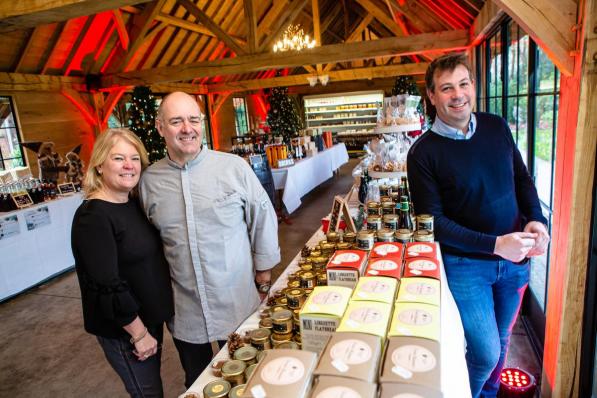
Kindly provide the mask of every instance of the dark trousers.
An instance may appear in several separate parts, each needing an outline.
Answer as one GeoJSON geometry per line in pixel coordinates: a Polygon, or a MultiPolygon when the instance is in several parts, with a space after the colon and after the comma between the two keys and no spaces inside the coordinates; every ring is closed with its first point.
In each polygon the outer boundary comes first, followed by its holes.
{"type": "Polygon", "coordinates": [[[128,393],[134,398],[163,397],[163,390],[160,372],[163,335],[163,324],[158,327],[148,327],[148,331],[158,342],[158,350],[156,354],[148,358],[144,361],[139,361],[133,351],[135,348],[130,342],[128,338],[108,338],[97,336],[99,343],[102,348],[109,363],[122,380],[128,393]]]}
{"type": "MultiPolygon", "coordinates": [[[[192,385],[202,372],[209,364],[215,354],[210,343],[200,344],[190,343],[177,339],[173,337],[174,344],[179,354],[180,361],[185,372],[185,387],[188,389],[192,385]]],[[[227,342],[224,340],[218,340],[217,343],[220,348],[227,342]]]]}

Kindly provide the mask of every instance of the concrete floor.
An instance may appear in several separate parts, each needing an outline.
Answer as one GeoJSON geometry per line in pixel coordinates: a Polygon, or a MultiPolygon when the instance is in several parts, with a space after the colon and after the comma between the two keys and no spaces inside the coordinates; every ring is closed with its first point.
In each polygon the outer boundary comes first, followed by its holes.
{"type": "MultiPolygon", "coordinates": [[[[69,272],[41,286],[24,293],[0,305],[0,397],[19,397],[24,396],[47,397],[127,397],[122,383],[107,363],[94,337],[86,333],[83,328],[78,282],[73,272],[69,272]]],[[[329,180],[303,198],[301,207],[290,216],[291,224],[281,223],[279,229],[279,238],[282,254],[281,264],[273,272],[277,276],[302,247],[306,241],[320,225],[320,219],[329,213],[335,194],[346,194],[352,183],[351,172],[356,163],[354,159],[341,168],[338,175],[329,180]]],[[[170,336],[166,331],[163,346],[162,367],[165,397],[175,397],[184,392],[183,372],[170,336]]],[[[523,328],[516,326],[509,363],[532,369],[532,373],[540,375],[540,368],[534,359],[523,328]]]]}

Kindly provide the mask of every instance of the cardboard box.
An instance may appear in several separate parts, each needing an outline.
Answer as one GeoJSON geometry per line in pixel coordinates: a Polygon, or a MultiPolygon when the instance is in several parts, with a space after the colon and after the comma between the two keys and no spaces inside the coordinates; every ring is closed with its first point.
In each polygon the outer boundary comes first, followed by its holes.
{"type": "Polygon", "coordinates": [[[409,302],[422,303],[440,306],[441,299],[440,288],[440,281],[435,279],[414,277],[410,277],[401,279],[401,284],[396,301],[397,302],[409,302]]]}
{"type": "Polygon", "coordinates": [[[242,398],[265,397],[305,398],[310,388],[312,379],[312,374],[317,362],[317,354],[307,351],[288,349],[277,349],[275,350],[268,350],[264,358],[260,361],[247,382],[242,398]]]}
{"type": "Polygon", "coordinates": [[[398,383],[382,383],[380,387],[380,398],[442,398],[443,394],[439,391],[423,386],[413,385],[398,383]]]}
{"type": "Polygon", "coordinates": [[[392,310],[392,305],[380,302],[366,301],[351,301],[337,329],[337,332],[353,332],[366,333],[378,336],[382,339],[386,336],[389,322],[392,310]]]}
{"type": "Polygon", "coordinates": [[[404,258],[406,259],[416,257],[416,258],[423,257],[437,259],[437,242],[411,242],[406,244],[404,258]]]}
{"type": "Polygon", "coordinates": [[[377,384],[365,382],[360,380],[350,379],[341,377],[327,376],[320,376],[315,385],[310,396],[312,398],[377,398],[377,384]]]}
{"type": "Polygon", "coordinates": [[[330,259],[326,267],[328,286],[344,286],[353,289],[356,285],[359,278],[364,272],[367,259],[367,252],[362,250],[337,250],[330,259]]]}
{"type": "Polygon", "coordinates": [[[364,276],[359,279],[351,298],[352,301],[374,301],[389,304],[393,304],[395,298],[398,285],[398,281],[392,278],[371,276],[364,276]]]}
{"type": "Polygon", "coordinates": [[[325,348],[315,371],[315,375],[338,376],[357,379],[370,383],[377,381],[379,367],[382,353],[382,341],[376,336],[363,333],[344,332],[340,333],[337,332],[332,334],[330,339],[325,348]]]}
{"type": "Polygon", "coordinates": [[[303,306],[299,313],[300,327],[302,342],[302,349],[318,353],[322,351],[330,335],[336,330],[345,311],[348,305],[352,290],[348,288],[339,286],[316,286],[313,291],[303,306]]]}
{"type": "Polygon", "coordinates": [[[391,257],[395,258],[402,259],[403,247],[402,243],[396,242],[378,242],[373,245],[370,257],[372,258],[376,258],[391,257]]]}
{"type": "Polygon", "coordinates": [[[393,383],[401,383],[418,385],[426,387],[437,391],[441,391],[441,372],[440,349],[439,343],[431,340],[409,337],[390,337],[388,341],[384,359],[380,378],[380,382],[384,384],[388,382],[393,383]]]}
{"type": "Polygon", "coordinates": [[[411,258],[406,260],[405,264],[403,277],[426,277],[433,278],[439,280],[440,278],[440,267],[439,263],[436,259],[430,258],[411,258]]]}
{"type": "Polygon", "coordinates": [[[365,271],[364,276],[379,276],[390,277],[399,280],[402,274],[402,262],[401,258],[382,258],[370,259],[365,271]]]}
{"type": "Polygon", "coordinates": [[[418,303],[396,303],[394,309],[392,320],[388,334],[388,336],[411,336],[425,338],[437,341],[440,339],[440,308],[434,305],[418,303]]]}

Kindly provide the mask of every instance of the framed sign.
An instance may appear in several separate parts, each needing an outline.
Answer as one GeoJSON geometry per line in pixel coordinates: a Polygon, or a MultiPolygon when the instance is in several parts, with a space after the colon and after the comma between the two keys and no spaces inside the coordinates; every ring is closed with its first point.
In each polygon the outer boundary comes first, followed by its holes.
{"type": "Polygon", "coordinates": [[[330,216],[330,223],[328,228],[328,232],[337,232],[339,223],[340,219],[340,216],[344,202],[342,197],[338,196],[335,196],[330,216]]]}
{"type": "Polygon", "coordinates": [[[343,201],[342,207],[342,211],[341,213],[346,225],[346,231],[348,231],[356,233],[357,231],[352,217],[350,214],[347,202],[343,201]]]}
{"type": "Polygon", "coordinates": [[[58,184],[57,189],[58,187],[59,194],[64,195],[66,195],[71,194],[76,192],[76,189],[73,183],[69,182],[70,183],[66,183],[58,184]]]}
{"type": "Polygon", "coordinates": [[[28,207],[34,204],[33,200],[31,198],[27,192],[20,192],[22,193],[18,193],[10,194],[13,201],[18,209],[20,209],[28,207]]]}

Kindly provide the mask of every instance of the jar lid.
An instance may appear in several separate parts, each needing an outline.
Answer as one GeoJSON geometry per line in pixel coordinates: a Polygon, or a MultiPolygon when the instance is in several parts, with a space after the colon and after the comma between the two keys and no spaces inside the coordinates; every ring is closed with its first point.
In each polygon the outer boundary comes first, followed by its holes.
{"type": "Polygon", "coordinates": [[[222,367],[222,373],[223,377],[234,376],[242,375],[246,368],[246,364],[244,361],[240,360],[233,359],[225,362],[222,367]]]}
{"type": "Polygon", "coordinates": [[[371,201],[367,203],[367,207],[370,208],[376,208],[380,206],[379,202],[371,201]]]}
{"type": "Polygon", "coordinates": [[[381,216],[377,215],[369,215],[367,219],[368,222],[373,221],[381,221],[381,216]]]}
{"type": "Polygon", "coordinates": [[[295,341],[284,341],[277,346],[278,349],[300,349],[298,345],[295,341]]]}
{"type": "Polygon", "coordinates": [[[312,279],[316,276],[315,275],[312,271],[303,271],[300,275],[301,280],[307,280],[312,279]]]}
{"type": "Polygon", "coordinates": [[[300,288],[290,289],[286,294],[287,298],[292,298],[299,297],[304,295],[304,290],[300,288]]]}
{"type": "Polygon", "coordinates": [[[398,237],[404,238],[408,238],[412,237],[413,233],[411,230],[407,229],[398,229],[395,234],[397,238],[398,237]]]}
{"type": "Polygon", "coordinates": [[[393,230],[385,228],[377,231],[377,236],[380,237],[390,237],[394,235],[394,230],[393,230]]]}
{"type": "Polygon", "coordinates": [[[236,360],[249,361],[254,360],[256,356],[258,351],[255,347],[251,346],[244,346],[239,348],[234,352],[233,357],[236,360]]]}
{"type": "Polygon", "coordinates": [[[366,238],[373,238],[374,236],[374,232],[369,230],[362,230],[358,233],[357,237],[361,239],[366,238]]]}
{"type": "Polygon", "coordinates": [[[257,328],[259,329],[255,329],[250,332],[250,337],[252,341],[258,341],[267,340],[271,334],[270,330],[265,328],[257,328]]]}
{"type": "MultiPolygon", "coordinates": [[[[229,398],[242,398],[246,384],[241,384],[232,388],[229,393],[229,398]]],[[[247,374],[246,370],[245,372],[246,378],[248,378],[247,374]]],[[[255,365],[250,365],[253,366],[255,365]]]]}
{"type": "Polygon", "coordinates": [[[383,220],[387,222],[388,221],[396,221],[398,220],[398,216],[393,214],[386,214],[388,215],[384,215],[383,220]]]}
{"type": "Polygon", "coordinates": [[[274,323],[288,321],[292,319],[292,312],[289,310],[282,310],[276,312],[272,314],[272,320],[274,323]]]}
{"type": "Polygon", "coordinates": [[[222,380],[216,380],[211,382],[206,385],[203,390],[203,394],[205,398],[222,398],[227,397],[230,390],[231,386],[229,382],[221,379],[222,380]]]}
{"type": "Polygon", "coordinates": [[[417,218],[423,220],[431,220],[433,219],[433,215],[429,214],[421,214],[417,215],[417,218]]]}
{"type": "Polygon", "coordinates": [[[347,250],[351,248],[352,247],[352,243],[348,242],[341,242],[336,245],[338,250],[347,250]]]}
{"type": "Polygon", "coordinates": [[[394,207],[394,203],[391,199],[390,201],[386,201],[382,203],[382,207],[385,208],[392,208],[394,207]]]}
{"type": "Polygon", "coordinates": [[[271,317],[267,317],[260,320],[259,325],[260,328],[264,328],[271,329],[273,325],[272,319],[271,317]]]}

